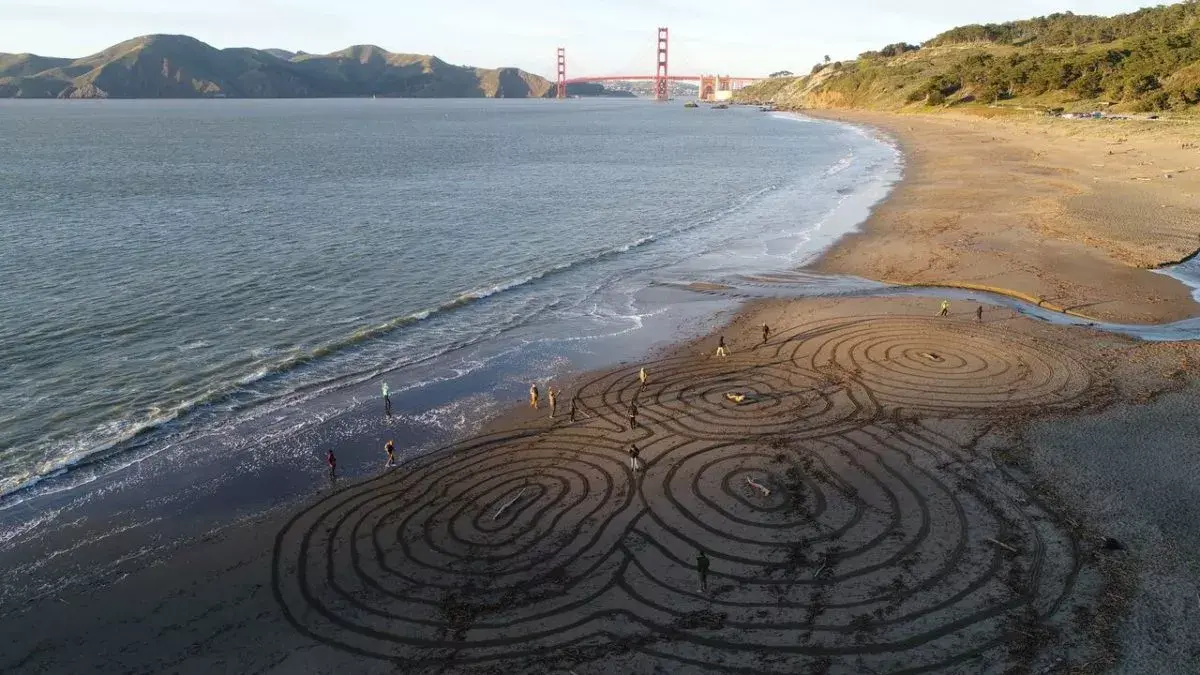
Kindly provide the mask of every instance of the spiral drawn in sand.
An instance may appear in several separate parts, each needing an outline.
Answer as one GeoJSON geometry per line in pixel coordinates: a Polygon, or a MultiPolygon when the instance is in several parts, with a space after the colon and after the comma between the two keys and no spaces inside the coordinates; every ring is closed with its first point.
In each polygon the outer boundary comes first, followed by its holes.
{"type": "Polygon", "coordinates": [[[876,415],[876,407],[865,389],[846,379],[811,369],[799,368],[787,357],[771,356],[763,362],[769,351],[737,353],[727,358],[712,357],[698,361],[693,357],[668,359],[653,364],[646,387],[622,373],[610,374],[583,387],[585,408],[588,412],[625,421],[631,402],[638,401],[640,424],[690,438],[717,440],[744,438],[749,435],[822,433],[855,428],[876,415]],[[741,401],[731,400],[728,395],[741,396],[741,401]],[[597,397],[587,396],[590,392],[599,392],[597,397]]]}
{"type": "Polygon", "coordinates": [[[586,422],[482,437],[408,463],[399,470],[334,492],[294,517],[276,540],[273,581],[277,599],[296,628],[333,647],[392,662],[408,673],[451,666],[468,672],[649,671],[690,667],[749,673],[792,673],[804,668],[875,672],[976,669],[1028,646],[1018,635],[1040,636],[1038,622],[1053,618],[1073,591],[1082,566],[1073,535],[1022,484],[995,468],[978,469],[970,453],[924,425],[894,419],[892,409],[975,416],[989,411],[1077,405],[1092,379],[1085,367],[1047,344],[995,330],[915,319],[885,317],[820,323],[789,331],[755,349],[736,349],[729,359],[685,357],[650,364],[650,382],[642,389],[633,369],[598,377],[578,392],[586,422]],[[700,548],[712,559],[708,593],[700,592],[693,559],[700,548]],[[625,450],[636,440],[646,470],[633,474],[625,450]],[[641,407],[639,429],[627,430],[625,414],[635,395],[641,407]],[[740,404],[724,397],[731,390],[747,396],[740,404]]]}
{"type": "Polygon", "coordinates": [[[1015,412],[1071,405],[1090,388],[1092,377],[1087,368],[1073,356],[1056,345],[981,324],[935,318],[890,317],[816,325],[807,329],[805,334],[815,334],[810,344],[798,353],[798,366],[817,369],[838,368],[870,390],[880,404],[925,413],[964,416],[1015,412]]]}

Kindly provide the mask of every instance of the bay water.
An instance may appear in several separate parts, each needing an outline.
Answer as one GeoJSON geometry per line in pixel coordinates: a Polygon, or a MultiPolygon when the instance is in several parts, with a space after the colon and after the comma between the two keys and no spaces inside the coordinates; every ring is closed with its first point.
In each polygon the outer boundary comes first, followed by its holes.
{"type": "Polygon", "coordinates": [[[0,515],[21,505],[21,517],[0,530],[0,543],[27,531],[38,499],[70,493],[74,500],[124,474],[127,487],[186,466],[145,461],[173,449],[251,456],[271,442],[316,443],[312,430],[349,410],[376,406],[381,382],[408,399],[391,433],[437,429],[451,436],[464,434],[539,378],[613,357],[597,346],[618,338],[641,349],[681,336],[682,297],[665,289],[794,269],[856,225],[899,175],[897,150],[860,129],[746,108],[719,110],[624,100],[349,100],[225,101],[0,101],[0,515]],[[194,441],[224,433],[221,446],[194,441]]]}

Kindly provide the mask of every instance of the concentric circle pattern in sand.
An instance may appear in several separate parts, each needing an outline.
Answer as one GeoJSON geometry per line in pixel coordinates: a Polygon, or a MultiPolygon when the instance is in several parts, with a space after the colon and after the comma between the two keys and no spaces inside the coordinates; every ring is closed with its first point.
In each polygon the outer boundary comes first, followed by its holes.
{"type": "Polygon", "coordinates": [[[878,413],[866,389],[809,368],[799,368],[786,353],[775,354],[765,351],[698,360],[688,357],[665,360],[652,365],[646,387],[622,374],[611,374],[583,387],[585,410],[591,414],[619,419],[626,425],[629,407],[636,400],[639,406],[638,423],[644,426],[691,438],[722,440],[777,433],[800,434],[809,431],[822,434],[857,427],[878,413]],[[730,400],[729,395],[742,397],[740,401],[730,400]]]}
{"type": "Polygon", "coordinates": [[[880,404],[917,412],[963,416],[1016,412],[1073,404],[1091,385],[1091,374],[1082,363],[1061,347],[988,325],[939,318],[875,317],[861,320],[809,327],[804,334],[815,334],[810,345],[799,353],[798,367],[820,370],[836,367],[867,388],[880,404]]]}
{"type": "Polygon", "coordinates": [[[926,425],[894,417],[893,410],[968,415],[1069,405],[1083,397],[1092,377],[1081,363],[1043,342],[983,327],[890,317],[822,323],[785,332],[769,344],[722,359],[686,357],[649,364],[650,381],[643,389],[633,368],[600,377],[580,388],[580,407],[589,417],[574,424],[482,437],[422,458],[384,475],[332,493],[294,517],[277,537],[273,581],[278,600],[297,629],[335,648],[393,662],[406,673],[453,666],[455,672],[640,672],[714,668],[724,672],[791,673],[819,667],[839,672],[982,672],[1010,647],[1015,629],[1055,615],[1071,595],[1082,563],[1072,533],[1021,483],[997,468],[981,469],[970,452],[926,425]],[[701,592],[693,561],[702,548],[712,560],[707,592],[701,592]],[[632,441],[641,446],[644,471],[631,472],[626,449],[632,441]],[[628,430],[626,412],[635,395],[640,405],[639,428],[628,430]]]}

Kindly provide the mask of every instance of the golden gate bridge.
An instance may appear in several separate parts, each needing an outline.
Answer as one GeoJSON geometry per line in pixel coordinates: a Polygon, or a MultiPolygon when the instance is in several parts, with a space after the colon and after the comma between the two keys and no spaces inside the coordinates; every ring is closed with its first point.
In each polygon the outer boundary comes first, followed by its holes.
{"type": "Polygon", "coordinates": [[[595,83],[637,80],[653,80],[654,100],[667,101],[669,97],[669,83],[682,81],[699,82],[699,95],[701,100],[712,100],[718,97],[718,92],[729,92],[753,82],[765,79],[761,77],[737,77],[726,75],[673,75],[669,73],[668,58],[669,28],[665,27],[658,27],[656,69],[654,75],[605,75],[568,78],[565,50],[562,46],[557,49],[557,83],[556,94],[559,99],[567,98],[567,85],[581,83],[595,83]]]}

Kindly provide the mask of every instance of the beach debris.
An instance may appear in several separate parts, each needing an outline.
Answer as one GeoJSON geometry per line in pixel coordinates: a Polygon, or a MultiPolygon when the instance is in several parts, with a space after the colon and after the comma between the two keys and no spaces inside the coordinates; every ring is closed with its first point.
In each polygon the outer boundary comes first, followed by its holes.
{"type": "Polygon", "coordinates": [[[985,542],[986,541],[994,545],[1009,551],[1013,553],[1019,553],[1018,549],[1010,545],[992,538],[985,538],[985,542]]]}
{"type": "Polygon", "coordinates": [[[498,519],[502,513],[522,497],[529,487],[524,487],[520,492],[507,502],[500,507],[493,516],[492,520],[498,519]]]}
{"type": "Polygon", "coordinates": [[[1113,550],[1117,551],[1122,550],[1126,550],[1126,546],[1117,539],[1109,537],[1103,537],[1102,547],[1106,550],[1113,550]]]}
{"type": "Polygon", "coordinates": [[[749,477],[746,477],[746,482],[751,486],[761,491],[763,495],[769,497],[772,491],[764,485],[760,483],[749,477]]]}

